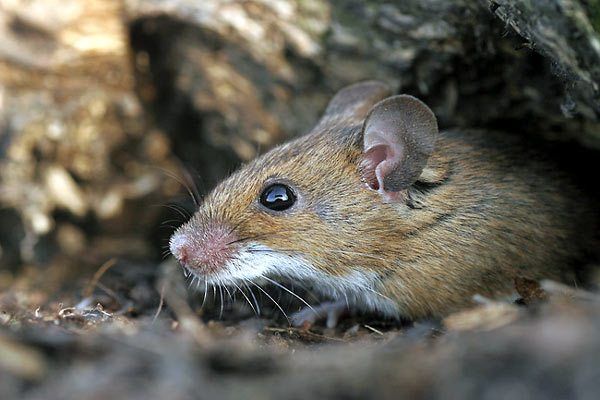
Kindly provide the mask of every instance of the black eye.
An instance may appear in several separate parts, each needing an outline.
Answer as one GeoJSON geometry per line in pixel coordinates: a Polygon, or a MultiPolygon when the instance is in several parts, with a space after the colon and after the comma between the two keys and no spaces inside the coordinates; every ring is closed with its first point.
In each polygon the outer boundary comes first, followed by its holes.
{"type": "Polygon", "coordinates": [[[260,203],[264,206],[274,211],[282,211],[290,208],[296,201],[296,197],[292,191],[287,185],[281,184],[273,184],[264,189],[260,197],[260,203]]]}

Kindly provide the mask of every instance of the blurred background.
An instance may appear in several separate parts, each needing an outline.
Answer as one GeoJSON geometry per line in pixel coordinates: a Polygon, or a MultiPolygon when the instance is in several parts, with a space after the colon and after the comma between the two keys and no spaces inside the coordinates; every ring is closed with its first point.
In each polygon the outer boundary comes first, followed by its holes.
{"type": "MultiPolygon", "coordinates": [[[[285,140],[310,130],[333,94],[343,86],[368,78],[387,82],[399,93],[410,93],[424,100],[436,113],[441,127],[472,127],[518,132],[596,157],[600,144],[600,2],[593,0],[545,0],[541,1],[469,0],[338,1],[331,0],[0,0],[0,306],[6,327],[45,315],[51,321],[64,306],[88,299],[87,306],[100,302],[106,310],[151,317],[163,300],[156,283],[170,233],[194,210],[186,185],[202,194],[242,163],[285,140]],[[95,298],[88,285],[94,274],[111,268],[120,271],[95,298]]],[[[589,175],[598,166],[591,161],[589,175]]],[[[91,317],[103,319],[99,311],[91,317]]]]}

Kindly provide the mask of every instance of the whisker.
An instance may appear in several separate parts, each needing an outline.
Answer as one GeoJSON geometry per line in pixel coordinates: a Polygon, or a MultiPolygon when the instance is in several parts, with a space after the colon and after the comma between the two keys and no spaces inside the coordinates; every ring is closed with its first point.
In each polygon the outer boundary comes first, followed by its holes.
{"type": "Polygon", "coordinates": [[[164,205],[165,206],[169,206],[173,208],[177,209],[184,213],[184,215],[187,217],[185,218],[190,218],[192,214],[188,209],[179,203],[177,202],[171,202],[164,205]]]}
{"type": "Polygon", "coordinates": [[[205,287],[203,299],[202,303],[200,307],[200,309],[203,309],[204,306],[207,298],[208,288],[208,280],[205,276],[205,287]]]}
{"type": "MultiPolygon", "coordinates": [[[[356,286],[363,289],[371,292],[388,300],[393,301],[392,299],[386,296],[381,293],[370,287],[359,284],[355,282],[349,281],[348,279],[338,275],[337,279],[343,280],[351,286],[356,286]]],[[[279,249],[276,251],[268,249],[246,249],[247,252],[253,253],[258,252],[275,254],[279,254],[283,252],[286,253],[292,253],[296,250],[283,249],[279,249]]]]}
{"type": "Polygon", "coordinates": [[[289,324],[291,325],[291,322],[289,318],[285,312],[279,304],[262,288],[258,285],[252,281],[247,281],[250,283],[255,286],[271,300],[282,313],[285,317],[289,324]]]}
{"type": "Polygon", "coordinates": [[[248,280],[244,279],[244,285],[249,291],[251,295],[256,306],[257,311],[257,315],[261,315],[259,304],[251,288],[248,286],[247,281],[248,280]]]}
{"type": "Polygon", "coordinates": [[[317,302],[321,301],[320,300],[314,293],[311,289],[309,289],[298,281],[297,281],[293,283],[292,286],[295,284],[297,285],[307,293],[310,297],[317,302]]]}
{"type": "MultiPolygon", "coordinates": [[[[196,205],[198,208],[200,200],[202,200],[202,196],[200,194],[193,178],[186,167],[184,166],[180,166],[181,169],[185,179],[187,183],[188,183],[192,186],[191,190],[187,185],[186,183],[186,188],[190,194],[191,195],[190,191],[191,193],[192,190],[194,195],[195,193],[195,198],[193,195],[192,198],[193,198],[196,205]]],[[[202,177],[198,174],[199,179],[202,181],[202,177]]]]}
{"type": "Polygon", "coordinates": [[[189,283],[188,281],[188,290],[192,288],[191,287],[194,281],[195,277],[194,275],[190,281],[189,283]]]}
{"type": "Polygon", "coordinates": [[[353,285],[365,290],[369,291],[384,298],[384,299],[389,300],[393,302],[393,300],[372,288],[370,287],[359,284],[358,283],[349,281],[347,278],[340,276],[336,277],[338,278],[345,281],[350,285],[353,285]]]}
{"type": "Polygon", "coordinates": [[[270,253],[274,254],[289,253],[293,253],[297,252],[296,250],[292,250],[280,249],[276,250],[266,249],[255,249],[249,248],[251,249],[245,249],[245,251],[253,253],[270,253]]]}
{"type": "Polygon", "coordinates": [[[178,227],[179,225],[177,226],[169,224],[160,224],[162,225],[158,228],[163,230],[168,229],[175,231],[178,227]]]}
{"type": "MultiPolygon", "coordinates": [[[[161,224],[159,225],[164,226],[169,223],[180,223],[180,221],[173,219],[169,219],[171,220],[166,220],[161,223],[161,224]]],[[[172,227],[170,224],[168,227],[172,227]]]]}
{"type": "Polygon", "coordinates": [[[191,218],[191,215],[188,215],[181,209],[172,204],[164,204],[163,206],[176,212],[185,220],[187,220],[191,218]]]}
{"type": "MultiPolygon", "coordinates": [[[[163,168],[157,167],[156,167],[164,173],[171,178],[175,180],[185,188],[187,192],[190,196],[196,207],[200,206],[199,205],[199,201],[198,201],[200,197],[198,191],[197,193],[197,189],[193,192],[189,185],[189,184],[183,180],[178,176],[174,173],[170,171],[163,168]],[[198,197],[197,199],[194,195],[194,192],[198,197]]],[[[188,171],[184,168],[180,166],[180,167],[183,172],[187,172],[188,171]]]]}
{"type": "Polygon", "coordinates": [[[257,315],[258,315],[256,310],[248,297],[238,285],[234,282],[231,283],[242,293],[242,294],[254,312],[256,316],[257,315]]]}
{"type": "Polygon", "coordinates": [[[219,289],[221,306],[220,307],[219,319],[221,320],[223,315],[224,306],[224,302],[222,286],[219,282],[219,289]]]}
{"type": "Polygon", "coordinates": [[[262,277],[262,278],[273,284],[278,287],[284,290],[295,297],[308,307],[316,314],[317,314],[316,310],[308,303],[301,297],[295,293],[284,286],[269,278],[265,276],[262,277]]]}
{"type": "Polygon", "coordinates": [[[230,234],[236,230],[240,225],[249,220],[252,216],[253,215],[250,215],[244,218],[234,226],[233,226],[229,232],[229,234],[230,234]]]}
{"type": "Polygon", "coordinates": [[[225,245],[230,245],[241,242],[267,236],[267,234],[259,234],[253,236],[245,237],[232,241],[229,242],[225,245]]]}
{"type": "Polygon", "coordinates": [[[223,287],[227,293],[231,301],[234,301],[234,298],[233,298],[231,293],[228,288],[227,285],[223,285],[223,287]]]}

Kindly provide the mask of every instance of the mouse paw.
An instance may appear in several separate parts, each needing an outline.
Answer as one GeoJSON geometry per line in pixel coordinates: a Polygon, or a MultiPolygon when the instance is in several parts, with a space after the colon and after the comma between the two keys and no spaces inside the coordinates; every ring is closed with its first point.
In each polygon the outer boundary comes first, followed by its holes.
{"type": "Polygon", "coordinates": [[[346,302],[342,301],[337,301],[335,302],[325,302],[313,307],[307,307],[291,315],[291,322],[293,326],[307,329],[314,325],[318,321],[326,319],[326,328],[334,328],[336,327],[340,317],[341,317],[349,312],[346,302]]]}

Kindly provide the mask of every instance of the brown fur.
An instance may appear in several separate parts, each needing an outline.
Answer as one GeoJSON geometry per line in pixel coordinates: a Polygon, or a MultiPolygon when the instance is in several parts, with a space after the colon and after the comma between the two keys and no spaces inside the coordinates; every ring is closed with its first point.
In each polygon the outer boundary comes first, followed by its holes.
{"type": "MultiPolygon", "coordinates": [[[[386,203],[377,192],[366,188],[361,175],[360,125],[365,116],[344,118],[344,110],[336,110],[336,115],[327,115],[312,133],[276,148],[245,166],[220,184],[208,197],[188,226],[208,219],[220,221],[233,229],[238,237],[251,239],[284,253],[301,255],[319,269],[332,276],[343,276],[355,270],[371,271],[377,275],[379,284],[375,289],[398,303],[406,317],[441,315],[468,304],[475,293],[488,296],[511,292],[515,277],[571,280],[574,266],[583,259],[589,240],[595,215],[589,202],[570,182],[568,177],[516,139],[498,133],[453,131],[441,133],[437,140],[436,149],[419,181],[412,186],[400,202],[386,203]],[[300,194],[297,205],[283,213],[268,212],[260,207],[258,198],[266,182],[275,178],[290,182],[300,194]]],[[[383,97],[382,92],[369,100],[371,104],[383,97]]]]}

